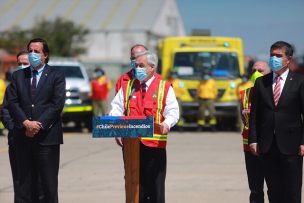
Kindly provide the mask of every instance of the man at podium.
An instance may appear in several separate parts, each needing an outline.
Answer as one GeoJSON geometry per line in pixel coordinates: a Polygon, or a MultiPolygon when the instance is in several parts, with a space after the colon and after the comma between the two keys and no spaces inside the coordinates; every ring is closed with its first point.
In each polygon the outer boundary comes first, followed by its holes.
{"type": "Polygon", "coordinates": [[[126,197],[127,203],[131,202],[150,203],[165,203],[165,197],[166,157],[166,151],[167,135],[172,127],[176,124],[179,118],[179,109],[175,94],[169,82],[160,79],[160,77],[155,77],[158,59],[156,55],[148,51],[144,51],[136,54],[136,60],[134,72],[134,79],[124,82],[111,103],[111,109],[109,114],[112,116],[154,116],[154,132],[153,137],[146,137],[132,138],[128,138],[129,141],[124,141],[123,150],[125,165],[126,197]]]}

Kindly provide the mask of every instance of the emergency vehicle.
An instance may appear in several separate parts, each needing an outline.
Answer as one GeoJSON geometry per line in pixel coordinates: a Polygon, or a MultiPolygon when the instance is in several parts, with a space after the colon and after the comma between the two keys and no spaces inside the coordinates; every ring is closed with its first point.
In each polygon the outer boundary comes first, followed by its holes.
{"type": "Polygon", "coordinates": [[[92,104],[90,96],[91,96],[91,87],[89,78],[85,68],[83,64],[76,59],[71,58],[57,57],[52,57],[48,64],[55,68],[59,68],[64,72],[66,80],[66,99],[65,104],[62,115],[62,120],[65,125],[70,122],[74,122],[75,126],[78,128],[87,127],[91,132],[92,128],[92,104]]]}
{"type": "Polygon", "coordinates": [[[158,55],[160,60],[158,70],[164,78],[170,79],[174,78],[173,85],[176,95],[182,109],[182,116],[185,126],[192,126],[197,124],[198,105],[196,93],[202,71],[208,70],[216,81],[218,91],[218,95],[215,104],[217,121],[218,125],[225,123],[234,127],[238,127],[239,102],[237,88],[241,81],[241,77],[244,73],[243,50],[242,40],[240,38],[205,36],[188,36],[184,37],[168,37],[161,40],[158,44],[158,55]]]}

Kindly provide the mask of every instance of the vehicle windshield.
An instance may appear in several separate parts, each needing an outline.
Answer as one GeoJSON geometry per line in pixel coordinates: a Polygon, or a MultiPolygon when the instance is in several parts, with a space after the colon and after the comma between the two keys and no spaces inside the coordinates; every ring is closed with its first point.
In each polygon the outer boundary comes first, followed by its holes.
{"type": "Polygon", "coordinates": [[[83,79],[84,77],[79,66],[70,66],[54,65],[51,67],[57,67],[64,71],[65,77],[68,78],[78,78],[83,79]]]}
{"type": "Polygon", "coordinates": [[[227,78],[231,79],[239,76],[239,65],[238,61],[237,54],[232,52],[179,52],[175,54],[174,61],[173,70],[173,74],[179,78],[186,79],[191,79],[195,80],[199,79],[202,73],[207,71],[210,72],[212,77],[217,78],[227,78]]]}

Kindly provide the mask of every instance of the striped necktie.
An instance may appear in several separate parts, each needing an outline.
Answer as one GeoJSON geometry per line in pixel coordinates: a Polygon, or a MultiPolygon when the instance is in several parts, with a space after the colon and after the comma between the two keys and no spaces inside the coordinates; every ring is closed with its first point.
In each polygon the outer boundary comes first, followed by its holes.
{"type": "Polygon", "coordinates": [[[145,83],[141,84],[142,100],[143,99],[144,99],[146,92],[146,87],[147,87],[145,83]]]}
{"type": "Polygon", "coordinates": [[[32,72],[32,76],[31,91],[31,97],[34,98],[35,98],[36,94],[37,84],[37,76],[38,72],[37,70],[33,70],[32,72]]]}
{"type": "Polygon", "coordinates": [[[281,91],[281,82],[280,82],[282,78],[281,76],[280,78],[279,74],[277,77],[276,75],[276,83],[274,89],[274,101],[276,107],[277,105],[280,97],[281,91]]]}

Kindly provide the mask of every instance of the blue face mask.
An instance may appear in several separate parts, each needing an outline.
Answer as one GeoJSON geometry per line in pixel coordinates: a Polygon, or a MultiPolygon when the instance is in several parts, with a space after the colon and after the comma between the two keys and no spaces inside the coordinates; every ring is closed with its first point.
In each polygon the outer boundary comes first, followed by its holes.
{"type": "Polygon", "coordinates": [[[205,80],[209,80],[210,78],[210,76],[208,75],[204,75],[203,79],[205,80]]]}
{"type": "Polygon", "coordinates": [[[28,67],[30,66],[22,64],[18,66],[18,69],[23,69],[28,67]]]}
{"type": "Polygon", "coordinates": [[[134,69],[136,68],[136,60],[134,58],[132,61],[131,59],[130,66],[133,70],[134,69]]]}
{"type": "Polygon", "coordinates": [[[270,57],[269,62],[269,66],[272,71],[278,71],[282,69],[282,58],[279,58],[275,56],[271,56],[273,57],[270,57]]]}
{"type": "Polygon", "coordinates": [[[138,67],[134,69],[135,71],[135,78],[139,80],[141,82],[147,77],[147,73],[146,68],[140,68],[138,67]]]}
{"type": "Polygon", "coordinates": [[[32,67],[36,68],[37,67],[41,64],[41,59],[40,54],[32,52],[28,54],[29,61],[32,67]]]}

